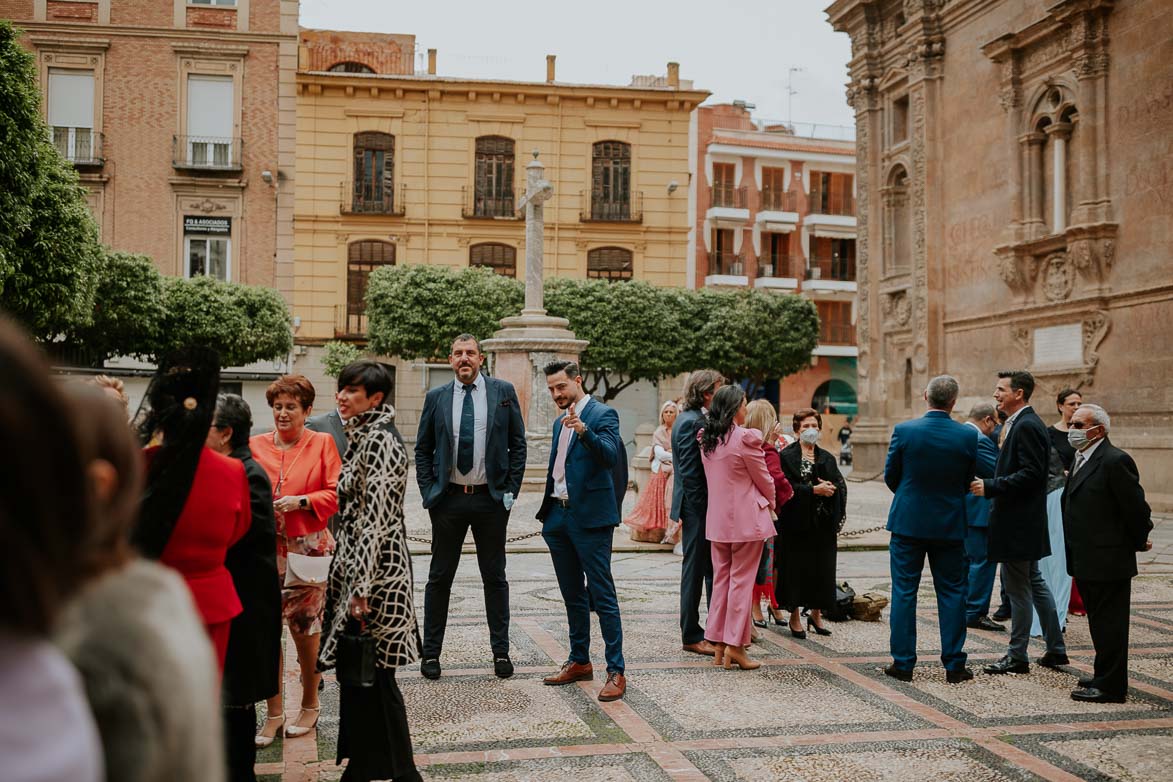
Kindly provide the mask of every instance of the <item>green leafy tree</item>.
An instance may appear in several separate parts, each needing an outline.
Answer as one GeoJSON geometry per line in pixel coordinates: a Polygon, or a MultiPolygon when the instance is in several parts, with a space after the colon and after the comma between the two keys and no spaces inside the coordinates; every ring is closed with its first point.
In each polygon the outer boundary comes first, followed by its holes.
{"type": "Polygon", "coordinates": [[[803,297],[749,289],[734,291],[702,291],[692,303],[692,322],[703,324],[693,333],[696,340],[691,354],[699,358],[698,366],[710,366],[730,378],[748,382],[751,394],[771,378],[788,376],[806,366],[818,341],[819,321],[815,304],[803,297]]]}
{"type": "Polygon", "coordinates": [[[524,287],[519,281],[496,274],[490,269],[475,267],[456,269],[444,267],[415,265],[382,267],[371,274],[366,298],[370,346],[374,353],[398,356],[405,359],[438,359],[448,354],[452,339],[462,333],[472,333],[483,340],[499,329],[499,320],[519,314],[524,300],[524,287]]]}
{"type": "Polygon", "coordinates": [[[40,100],[33,55],[17,44],[17,32],[8,21],[0,20],[0,307],[24,324],[37,339],[48,340],[86,325],[92,313],[95,291],[95,276],[102,259],[97,227],[90,213],[75,171],[53,146],[39,108],[40,100]]]}
{"type": "Polygon", "coordinates": [[[363,354],[353,343],[338,341],[325,342],[322,359],[323,369],[329,377],[336,378],[346,366],[363,358],[363,354]]]}
{"type": "Polygon", "coordinates": [[[242,314],[245,324],[244,330],[225,341],[233,348],[222,352],[232,357],[225,365],[241,365],[260,360],[273,360],[286,356],[293,346],[292,322],[286,302],[276,290],[264,286],[228,283],[219,283],[227,286],[233,307],[242,314]]]}
{"type": "Polygon", "coordinates": [[[620,282],[560,278],[551,280],[545,285],[545,304],[551,315],[567,318],[576,337],[590,341],[581,358],[585,389],[592,394],[599,394],[604,401],[609,401],[635,382],[642,380],[655,381],[684,371],[688,360],[681,341],[681,311],[676,305],[680,293],[640,281],[620,282]]]}
{"type": "Polygon", "coordinates": [[[163,305],[165,313],[160,328],[160,335],[153,352],[156,357],[185,346],[201,345],[219,350],[222,366],[238,366],[261,360],[277,359],[287,354],[292,347],[291,323],[285,303],[278,293],[266,288],[221,282],[203,276],[190,279],[165,278],[163,284],[163,305]]]}
{"type": "Polygon", "coordinates": [[[107,250],[98,271],[98,281],[91,321],[88,325],[72,332],[68,340],[75,346],[84,349],[97,363],[114,355],[127,355],[150,359],[158,346],[165,317],[163,279],[148,256],[107,250]]]}

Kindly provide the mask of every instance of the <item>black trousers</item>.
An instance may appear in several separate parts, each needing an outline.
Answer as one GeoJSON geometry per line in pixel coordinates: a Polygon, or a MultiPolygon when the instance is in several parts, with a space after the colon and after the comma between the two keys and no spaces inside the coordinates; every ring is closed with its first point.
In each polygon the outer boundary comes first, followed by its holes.
{"type": "Polygon", "coordinates": [[[705,515],[696,513],[691,509],[681,507],[682,546],[683,554],[680,599],[680,624],[682,641],[685,645],[699,643],[705,639],[704,630],[699,621],[699,608],[703,584],[707,606],[711,601],[713,570],[710,544],[705,533],[705,515]]]}
{"type": "Polygon", "coordinates": [[[348,758],[348,763],[340,782],[371,782],[375,780],[391,780],[395,782],[421,782],[422,778],[415,767],[411,741],[404,701],[395,679],[395,670],[378,668],[374,687],[340,687],[340,716],[337,751],[337,764],[348,758]]]}
{"type": "Polygon", "coordinates": [[[227,778],[229,782],[256,782],[257,778],[255,774],[256,750],[254,739],[257,730],[255,703],[242,707],[223,706],[222,710],[224,723],[226,746],[227,778]]]}
{"type": "Polygon", "coordinates": [[[458,569],[462,547],[468,531],[472,530],[483,587],[485,608],[493,657],[507,656],[509,652],[509,589],[506,573],[505,539],[509,513],[487,493],[474,494],[448,493],[429,512],[432,524],[432,556],[425,593],[425,616],[422,654],[424,658],[439,658],[442,649],[449,609],[451,587],[458,569]]]}
{"type": "Polygon", "coordinates": [[[1113,696],[1125,696],[1128,688],[1127,671],[1128,638],[1130,615],[1131,579],[1097,580],[1088,580],[1077,578],[1075,582],[1086,608],[1089,628],[1095,652],[1093,686],[1113,696]]]}

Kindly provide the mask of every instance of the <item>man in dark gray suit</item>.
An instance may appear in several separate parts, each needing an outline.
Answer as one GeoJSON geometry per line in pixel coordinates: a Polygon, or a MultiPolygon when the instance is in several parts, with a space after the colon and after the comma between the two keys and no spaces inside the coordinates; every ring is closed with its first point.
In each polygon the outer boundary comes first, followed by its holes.
{"type": "MultiPolygon", "coordinates": [[[[344,428],[344,423],[336,408],[326,413],[308,418],[305,425],[307,429],[316,432],[324,432],[331,435],[335,443],[340,458],[344,458],[348,447],[348,443],[344,428]]],[[[328,519],[327,525],[333,535],[337,533],[336,523],[337,513],[328,519]]]]}
{"type": "Polygon", "coordinates": [[[455,380],[427,393],[420,419],[415,447],[416,480],[432,524],[432,556],[426,590],[421,674],[432,680],[442,675],[439,660],[445,633],[451,589],[459,563],[462,545],[471,527],[483,584],[486,613],[496,675],[507,679],[514,671],[509,655],[509,591],[506,576],[506,527],[513,502],[519,492],[526,465],[526,441],[519,401],[514,387],[505,381],[485,376],[480,370],[485,358],[476,337],[462,333],[452,344],[449,360],[456,376],[455,380]]]}
{"type": "Polygon", "coordinates": [[[1038,561],[1051,554],[1047,520],[1046,497],[1050,442],[1046,427],[1028,403],[1036,385],[1033,376],[1025,370],[1000,372],[994,396],[997,406],[1008,415],[1004,428],[1004,441],[997,459],[994,478],[975,478],[970,487],[973,495],[992,499],[988,523],[988,559],[1001,563],[1005,586],[1011,605],[1011,636],[1007,653],[1002,659],[983,668],[987,674],[1029,673],[1028,647],[1033,607],[1039,616],[1047,651],[1035,662],[1046,667],[1056,668],[1069,662],[1053,596],[1041,574],[1038,561]]]}
{"type": "Polygon", "coordinates": [[[699,621],[699,605],[703,583],[707,598],[711,599],[713,573],[710,546],[706,533],[708,491],[697,437],[714,394],[725,381],[715,370],[700,370],[690,375],[686,384],[684,405],[674,424],[671,441],[673,458],[674,484],[670,517],[681,522],[683,555],[680,597],[680,622],[683,650],[702,655],[714,655],[717,649],[704,638],[704,630],[699,621]]]}

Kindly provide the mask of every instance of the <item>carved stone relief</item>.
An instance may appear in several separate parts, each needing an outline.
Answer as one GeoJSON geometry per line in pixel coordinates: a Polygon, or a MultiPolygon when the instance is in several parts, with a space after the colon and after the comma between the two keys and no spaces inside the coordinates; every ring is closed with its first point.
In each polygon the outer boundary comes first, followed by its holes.
{"type": "Polygon", "coordinates": [[[1045,296],[1049,301],[1056,302],[1064,300],[1070,296],[1075,281],[1075,272],[1065,253],[1055,253],[1045,258],[1043,270],[1043,288],[1045,296]]]}
{"type": "Polygon", "coordinates": [[[1049,389],[1068,386],[1078,388],[1093,385],[1100,356],[1098,350],[1110,329],[1111,321],[1110,314],[1104,310],[1093,310],[1083,315],[1079,322],[1082,339],[1082,361],[1080,366],[1058,368],[1034,365],[1034,329],[1044,326],[1058,325],[1055,318],[1016,323],[1010,327],[1010,337],[1022,353],[1023,364],[1049,389]]]}

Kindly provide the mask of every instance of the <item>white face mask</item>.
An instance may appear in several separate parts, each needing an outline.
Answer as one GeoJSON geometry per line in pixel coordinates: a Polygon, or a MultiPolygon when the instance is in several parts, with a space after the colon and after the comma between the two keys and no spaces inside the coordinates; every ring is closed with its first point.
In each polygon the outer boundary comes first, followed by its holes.
{"type": "Polygon", "coordinates": [[[1092,429],[1098,428],[1094,426],[1089,429],[1084,430],[1076,429],[1069,429],[1067,433],[1068,442],[1075,450],[1082,450],[1090,444],[1090,439],[1087,433],[1092,429]]]}
{"type": "Polygon", "coordinates": [[[819,439],[820,433],[818,429],[810,428],[801,431],[799,438],[804,444],[813,445],[817,443],[819,439]]]}

